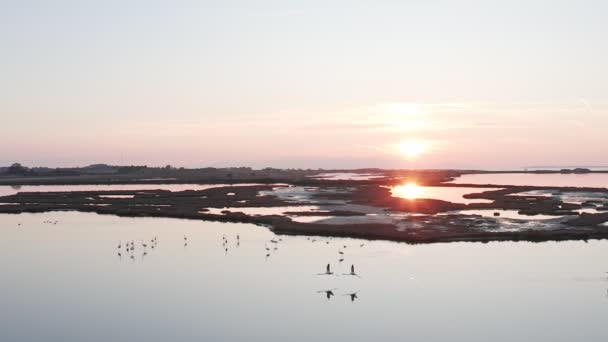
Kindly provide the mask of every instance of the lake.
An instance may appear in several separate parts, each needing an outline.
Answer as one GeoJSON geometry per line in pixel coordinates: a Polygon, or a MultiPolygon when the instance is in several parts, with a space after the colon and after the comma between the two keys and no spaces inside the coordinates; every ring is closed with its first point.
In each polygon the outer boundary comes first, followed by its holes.
{"type": "Polygon", "coordinates": [[[0,215],[0,258],[1,280],[0,341],[323,341],[605,341],[608,337],[605,320],[608,314],[608,241],[546,243],[509,242],[497,243],[460,243],[419,245],[350,239],[276,236],[266,228],[243,224],[231,224],[159,218],[126,218],[74,212],[55,212],[38,214],[0,215]],[[123,251],[126,240],[136,242],[133,254],[123,251]],[[335,275],[321,275],[329,262],[335,275]],[[347,275],[354,264],[359,277],[347,275]],[[158,242],[153,250],[151,241],[155,236],[158,242]],[[142,241],[148,245],[145,256],[142,241]],[[120,241],[122,257],[117,254],[120,241]]]}
{"type": "Polygon", "coordinates": [[[545,186],[568,187],[595,187],[608,188],[608,173],[572,174],[545,174],[505,173],[503,174],[468,174],[460,176],[450,183],[459,184],[482,184],[505,185],[528,186],[545,186]]]}
{"type": "Polygon", "coordinates": [[[57,192],[80,191],[112,191],[135,190],[165,190],[174,191],[197,190],[202,190],[219,187],[230,186],[242,186],[263,185],[265,184],[247,183],[241,183],[237,184],[121,184],[99,185],[26,185],[0,186],[0,196],[12,195],[21,192],[57,192]]]}

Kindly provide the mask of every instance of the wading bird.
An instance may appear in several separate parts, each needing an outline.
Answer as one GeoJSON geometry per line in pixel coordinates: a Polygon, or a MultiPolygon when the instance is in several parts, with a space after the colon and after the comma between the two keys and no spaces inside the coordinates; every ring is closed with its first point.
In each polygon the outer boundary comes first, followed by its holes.
{"type": "Polygon", "coordinates": [[[351,265],[351,268],[350,273],[345,274],[343,275],[355,276],[360,278],[360,276],[355,272],[355,268],[354,265],[351,265]]]}
{"type": "Polygon", "coordinates": [[[321,273],[318,275],[332,275],[333,273],[332,271],[331,273],[331,268],[329,262],[326,267],[326,271],[325,273],[321,273]]]}

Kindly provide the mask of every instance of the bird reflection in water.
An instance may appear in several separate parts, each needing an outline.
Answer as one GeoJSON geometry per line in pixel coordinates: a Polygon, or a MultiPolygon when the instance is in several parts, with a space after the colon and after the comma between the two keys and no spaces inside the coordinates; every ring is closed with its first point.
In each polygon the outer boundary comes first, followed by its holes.
{"type": "Polygon", "coordinates": [[[317,293],[325,293],[327,299],[329,300],[335,295],[333,291],[337,289],[328,289],[330,290],[325,290],[317,291],[317,293]]]}
{"type": "Polygon", "coordinates": [[[345,296],[350,296],[351,302],[354,302],[356,298],[357,300],[358,298],[358,292],[354,292],[354,293],[345,294],[345,296]]]}

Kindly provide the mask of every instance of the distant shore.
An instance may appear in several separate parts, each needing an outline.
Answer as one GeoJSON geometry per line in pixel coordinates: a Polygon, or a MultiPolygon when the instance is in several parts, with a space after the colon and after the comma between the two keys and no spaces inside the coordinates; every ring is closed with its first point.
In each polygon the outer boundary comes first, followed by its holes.
{"type": "MultiPolygon", "coordinates": [[[[608,227],[602,226],[608,219],[608,203],[570,203],[551,197],[516,194],[534,191],[558,191],[562,193],[596,193],[608,195],[608,189],[604,188],[462,184],[446,183],[463,174],[480,173],[508,173],[497,171],[486,172],[450,170],[374,170],[383,177],[359,180],[331,180],[312,177],[320,171],[290,171],[272,170],[272,172],[243,174],[236,177],[234,173],[226,173],[223,178],[216,173],[208,177],[192,175],[181,178],[177,172],[170,177],[108,176],[22,177],[0,178],[0,185],[27,185],[195,184],[222,184],[218,187],[195,191],[139,190],[115,191],[25,192],[0,198],[0,213],[11,214],[70,210],[136,217],[164,217],[213,221],[248,223],[266,226],[278,234],[334,236],[422,243],[462,241],[538,241],[604,239],[608,238],[608,227]],[[389,187],[400,184],[414,178],[419,185],[433,186],[478,188],[481,192],[465,195],[465,198],[485,200],[485,203],[455,203],[434,199],[405,199],[392,196],[389,187]],[[566,218],[547,229],[523,229],[515,231],[502,231],[496,219],[456,213],[463,210],[514,210],[531,218],[537,215],[566,218]],[[312,205],[320,207],[319,211],[292,211],[288,214],[254,215],[239,212],[238,208],[275,208],[312,205]],[[305,199],[296,202],[275,192],[278,183],[308,190],[305,199]],[[342,225],[329,221],[299,222],[294,218],[316,216],[342,217],[342,225]],[[385,221],[378,221],[379,216],[370,216],[362,207],[381,213],[385,221]],[[231,208],[221,214],[209,213],[209,208],[231,208]],[[580,213],[581,209],[594,206],[597,213],[580,213]],[[223,184],[240,184],[253,183],[258,185],[231,186],[223,184]]],[[[564,173],[557,171],[533,171],[527,173],[564,173]]]]}
{"type": "Polygon", "coordinates": [[[118,184],[218,184],[261,183],[268,184],[286,182],[297,184],[321,184],[325,181],[314,177],[319,174],[344,173],[343,172],[380,175],[384,177],[365,180],[358,180],[359,184],[379,184],[393,181],[403,178],[415,178],[420,184],[429,185],[436,185],[443,184],[462,175],[477,174],[595,174],[608,173],[606,170],[596,171],[585,169],[546,170],[521,171],[481,170],[460,170],[456,169],[434,170],[355,169],[351,170],[270,169],[255,170],[248,168],[211,168],[195,169],[173,168],[121,167],[115,167],[109,170],[103,167],[103,172],[85,171],[81,168],[59,169],[55,171],[36,172],[35,169],[24,168],[19,174],[0,173],[0,185],[95,185],[118,184]]]}

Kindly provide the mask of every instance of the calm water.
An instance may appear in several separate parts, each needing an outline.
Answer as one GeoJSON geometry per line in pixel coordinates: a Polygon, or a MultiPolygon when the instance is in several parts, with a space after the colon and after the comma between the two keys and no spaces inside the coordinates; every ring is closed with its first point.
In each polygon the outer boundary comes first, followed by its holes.
{"type": "Polygon", "coordinates": [[[32,185],[18,186],[0,186],[0,196],[5,196],[15,194],[19,192],[51,192],[74,191],[110,191],[133,190],[157,190],[157,189],[174,191],[197,190],[203,190],[211,188],[226,186],[244,186],[259,185],[261,184],[250,184],[166,184],[124,184],[102,185],[42,185],[36,186],[32,185]]]}
{"type": "Polygon", "coordinates": [[[463,197],[464,195],[489,191],[499,190],[499,188],[478,188],[456,187],[442,187],[420,186],[408,184],[391,187],[391,196],[409,199],[436,199],[456,203],[463,203],[467,204],[472,203],[489,203],[493,202],[492,200],[480,199],[468,199],[463,197]]]}
{"type": "Polygon", "coordinates": [[[580,187],[608,187],[608,173],[582,174],[522,174],[510,173],[508,174],[476,174],[464,175],[454,180],[452,183],[461,184],[485,184],[508,185],[535,186],[558,186],[563,187],[567,186],[580,187]]]}
{"type": "Polygon", "coordinates": [[[0,258],[1,280],[0,341],[384,341],[605,341],[608,337],[605,321],[608,314],[607,288],[608,242],[520,243],[463,243],[420,245],[319,238],[314,243],[304,237],[277,237],[265,228],[248,225],[151,218],[122,218],[80,213],[46,213],[42,214],[0,215],[0,258]],[[133,259],[126,255],[118,258],[116,244],[135,239],[136,247],[133,259]],[[158,236],[158,246],[143,256],[140,239],[148,240],[158,236]],[[328,262],[339,276],[320,276],[328,262]],[[346,275],[351,264],[355,265],[360,278],[346,275]],[[323,290],[331,290],[336,294],[328,300],[323,290]],[[228,253],[222,244],[223,234],[228,240],[228,253]],[[345,253],[343,262],[339,263],[339,247],[345,253]],[[346,294],[358,292],[355,302],[346,294]],[[275,245],[270,239],[284,239],[275,245]],[[266,247],[272,250],[266,258],[266,247]]]}
{"type": "Polygon", "coordinates": [[[369,180],[378,178],[382,178],[385,176],[382,174],[377,174],[373,173],[369,174],[365,173],[357,173],[344,172],[340,173],[323,173],[310,176],[315,178],[329,180],[369,180]]]}

